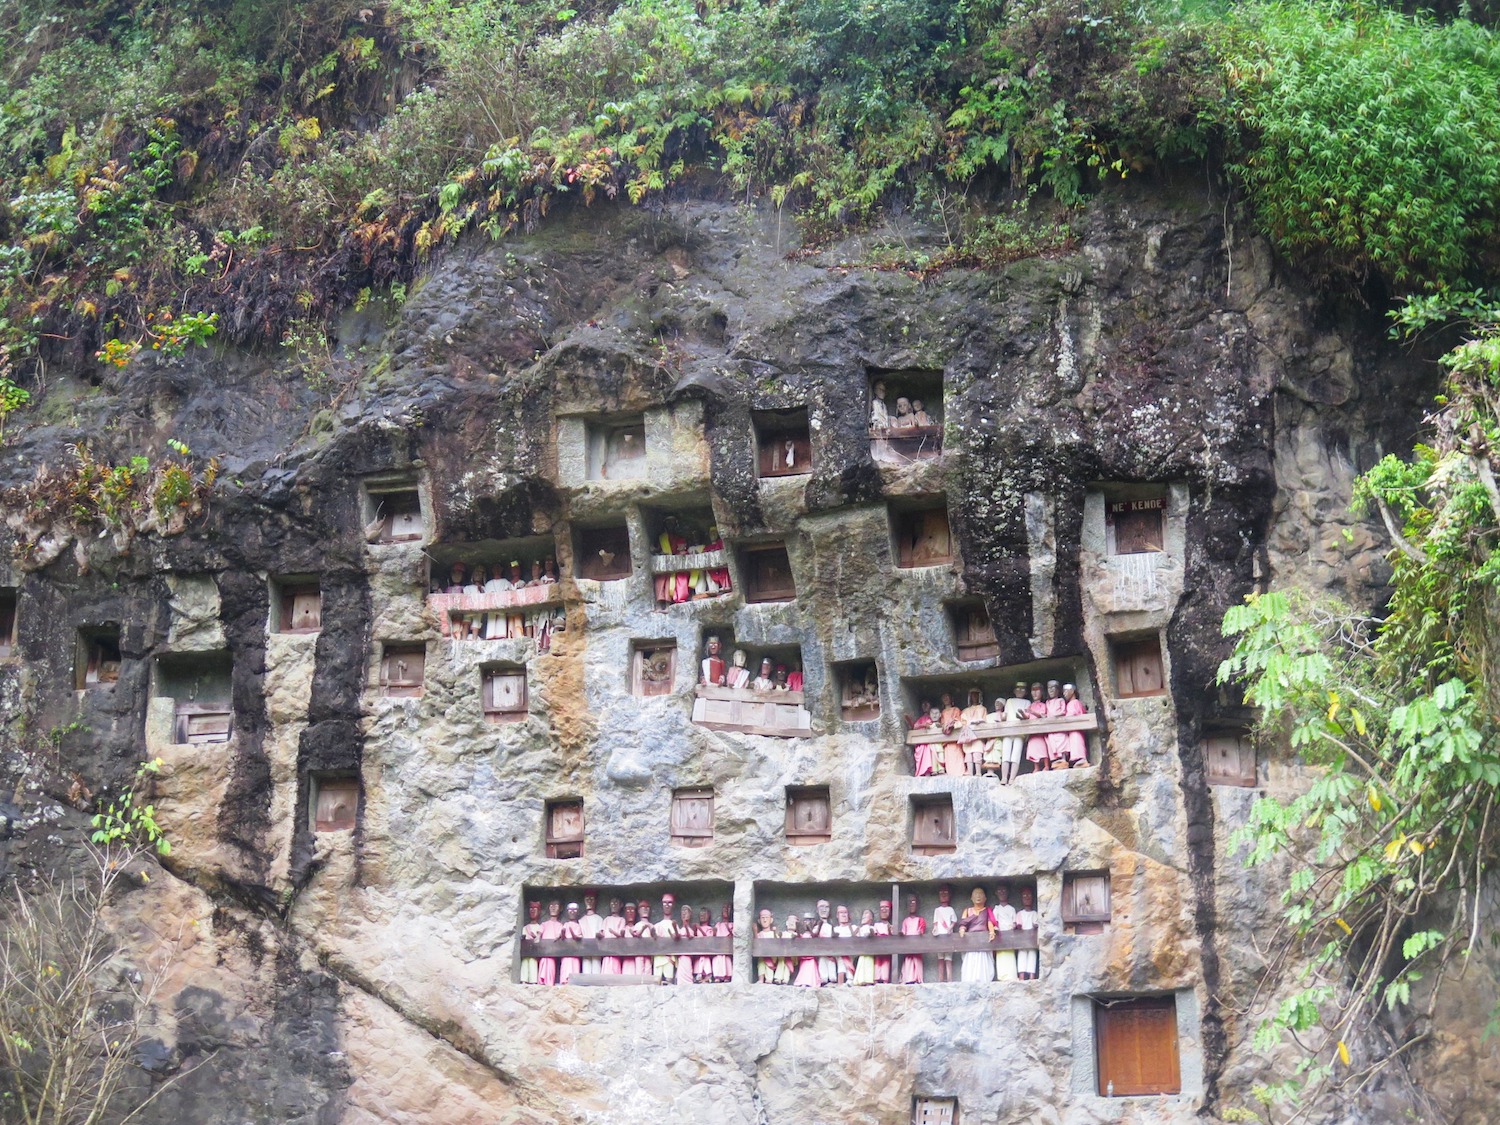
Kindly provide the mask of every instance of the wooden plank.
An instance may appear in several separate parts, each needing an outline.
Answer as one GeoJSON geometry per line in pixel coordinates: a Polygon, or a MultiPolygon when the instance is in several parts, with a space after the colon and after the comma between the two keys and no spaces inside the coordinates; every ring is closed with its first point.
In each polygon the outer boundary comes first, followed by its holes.
{"type": "Polygon", "coordinates": [[[1038,949],[1038,930],[998,930],[993,943],[984,933],[915,936],[911,937],[828,938],[776,939],[755,937],[752,941],[752,956],[759,958],[813,955],[845,954],[849,955],[930,954],[1013,949],[1038,949]]]}
{"type": "MultiPolygon", "coordinates": [[[[1092,712],[1082,715],[1001,723],[976,724],[968,728],[972,738],[985,739],[1009,737],[1028,738],[1032,735],[1076,731],[1094,731],[1098,729],[1098,715],[1092,712]]],[[[932,744],[959,741],[959,731],[966,729],[961,727],[951,734],[944,734],[939,730],[929,729],[909,731],[906,737],[907,745],[932,744]]]]}
{"type": "Polygon", "coordinates": [[[522,957],[592,957],[609,956],[620,957],[661,955],[665,956],[690,955],[733,955],[733,937],[639,938],[627,937],[614,939],[560,939],[529,941],[522,938],[520,953],[522,957]]]}
{"type": "Polygon", "coordinates": [[[568,982],[569,986],[601,987],[631,985],[661,985],[660,979],[654,975],[638,974],[610,974],[601,972],[588,974],[577,973],[572,975],[568,982]]]}
{"type": "Polygon", "coordinates": [[[726,569],[725,554],[721,548],[702,552],[667,555],[655,554],[651,555],[651,572],[656,575],[665,574],[673,574],[687,571],[707,569],[726,569]]]}
{"type": "Polygon", "coordinates": [[[732,688],[700,683],[695,686],[695,696],[707,699],[756,703],[776,703],[801,706],[804,702],[804,693],[800,691],[776,691],[758,692],[748,688],[732,688]]]}

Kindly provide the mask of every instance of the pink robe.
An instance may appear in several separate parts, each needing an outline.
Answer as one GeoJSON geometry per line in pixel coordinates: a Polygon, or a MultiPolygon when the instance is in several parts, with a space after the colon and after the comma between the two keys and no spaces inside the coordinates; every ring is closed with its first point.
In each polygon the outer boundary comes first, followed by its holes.
{"type": "MultiPolygon", "coordinates": [[[[822,983],[819,975],[817,955],[813,955],[800,958],[795,978],[791,983],[795,986],[815,988],[821,987],[822,983]]],[[[801,938],[812,938],[812,934],[801,934],[801,938]]]]}
{"type": "MultiPolygon", "coordinates": [[[[732,976],[732,956],[725,954],[715,954],[712,959],[712,976],[715,981],[729,981],[732,976]]],[[[714,936],[722,938],[726,937],[733,938],[733,924],[722,920],[715,925],[714,936]]]]}
{"type": "MultiPolygon", "coordinates": [[[[1045,735],[1048,755],[1053,761],[1061,760],[1066,754],[1068,746],[1068,737],[1066,732],[1055,732],[1045,735]]],[[[1048,718],[1061,718],[1066,716],[1066,701],[1060,697],[1046,701],[1046,714],[1048,718]]]]}
{"type": "MultiPolygon", "coordinates": [[[[892,957],[888,955],[877,955],[874,960],[875,983],[891,983],[892,977],[892,957]]],[[[887,936],[892,936],[892,928],[889,922],[876,920],[873,927],[873,934],[878,937],[887,936]]]]}
{"type": "MultiPolygon", "coordinates": [[[[1045,735],[1036,734],[1029,737],[1026,748],[1026,758],[1032,762],[1038,763],[1046,760],[1048,756],[1047,749],[1047,739],[1045,735]]],[[[1034,701],[1028,707],[1027,714],[1029,719],[1039,719],[1046,718],[1048,714],[1046,701],[1034,701]]]]}
{"type": "MultiPolygon", "coordinates": [[[[937,744],[922,743],[914,746],[914,774],[919,777],[934,775],[937,771],[937,765],[935,755],[937,744]]],[[[912,731],[932,728],[932,720],[930,715],[923,715],[912,724],[912,731]]]]}
{"type": "MultiPolygon", "coordinates": [[[[696,977],[713,979],[714,957],[711,953],[694,957],[693,973],[696,977]]],[[[714,923],[700,924],[696,932],[698,936],[710,938],[717,936],[714,923]]]]}
{"type": "MultiPolygon", "coordinates": [[[[547,957],[538,959],[538,969],[537,984],[542,985],[553,985],[558,983],[558,962],[556,958],[547,957]]],[[[541,922],[540,937],[543,941],[557,940],[563,936],[563,922],[549,917],[541,922]]]]}
{"type": "MultiPolygon", "coordinates": [[[[582,961],[581,957],[563,957],[561,961],[557,983],[567,985],[574,974],[581,975],[582,961]]],[[[566,921],[562,923],[560,937],[567,939],[581,939],[583,935],[581,925],[574,921],[566,921]]]]}
{"type": "MultiPolygon", "coordinates": [[[[653,958],[648,955],[638,955],[632,958],[627,958],[626,963],[633,966],[630,971],[635,974],[653,976],[653,958]]],[[[649,937],[654,936],[654,925],[648,920],[639,918],[632,932],[633,937],[649,937]]]]}
{"type": "MultiPolygon", "coordinates": [[[[1087,762],[1087,746],[1085,734],[1081,731],[1065,732],[1067,754],[1073,762],[1087,762]]],[[[1066,715],[1071,716],[1080,716],[1088,713],[1087,707],[1077,698],[1066,702],[1066,715]]]]}
{"type": "MultiPolygon", "coordinates": [[[[961,744],[955,741],[940,744],[943,772],[951,776],[961,776],[965,774],[965,757],[961,744]]],[[[962,711],[954,706],[943,710],[940,717],[941,726],[944,734],[951,734],[962,722],[962,711]]]]}
{"type": "MultiPolygon", "coordinates": [[[[922,955],[903,956],[901,960],[901,984],[924,983],[924,964],[922,955]]],[[[901,936],[923,936],[926,932],[926,920],[920,916],[908,915],[903,919],[900,930],[901,936]]]]}
{"type": "MultiPolygon", "coordinates": [[[[604,927],[600,937],[605,940],[617,940],[622,938],[626,935],[627,927],[623,916],[610,915],[605,918],[604,927]]],[[[601,960],[601,970],[603,974],[620,975],[624,971],[622,958],[618,956],[603,956],[601,960]]]]}
{"type": "Polygon", "coordinates": [[[788,674],[787,681],[787,689],[790,691],[796,691],[800,692],[804,690],[804,674],[799,671],[793,671],[788,674]]]}
{"type": "MultiPolygon", "coordinates": [[[[732,588],[730,573],[727,568],[711,568],[709,572],[709,579],[718,587],[720,592],[729,592],[732,588]]],[[[722,539],[711,542],[707,546],[705,550],[709,552],[722,550],[724,545],[722,539]]]]}
{"type": "MultiPolygon", "coordinates": [[[[693,975],[695,958],[691,955],[679,955],[676,960],[676,973],[675,982],[679,985],[689,985],[694,983],[693,975]]],[[[695,925],[684,929],[679,924],[677,936],[690,938],[696,936],[697,930],[695,925]]]]}

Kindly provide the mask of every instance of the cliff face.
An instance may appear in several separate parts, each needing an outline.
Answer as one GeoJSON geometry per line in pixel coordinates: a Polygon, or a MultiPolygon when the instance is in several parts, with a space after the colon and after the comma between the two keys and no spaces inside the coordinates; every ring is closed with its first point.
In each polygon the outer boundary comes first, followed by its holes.
{"type": "MultiPolygon", "coordinates": [[[[68,777],[117,782],[141,758],[164,759],[153,801],[175,847],[162,876],[113,904],[133,958],[171,961],[152,1027],[178,1080],[152,1106],[157,1121],[603,1121],[670,1114],[727,1122],[905,1121],[915,1096],[956,1097],[964,1121],[1185,1120],[1247,1101],[1272,1072],[1249,1047],[1252,997],[1277,889],[1243,872],[1228,843],[1257,790],[1209,784],[1204,743],[1247,719],[1215,685],[1223,610],[1250,590],[1295,583],[1374,601],[1387,575],[1381,539],[1346,513],[1351,478],[1381,453],[1407,445],[1427,394],[1427,368],[1386,344],[1378,316],[1350,316],[1280,276],[1265,247],[1225,229],[1223,200],[1160,187],[1101,198],[1068,255],[924,279],[848,266],[866,249],[855,241],[798,255],[778,215],[711,203],[574,213],[506,244],[473,243],[439,261],[388,324],[370,311],[344,319],[335,364],[356,378],[336,403],[257,356],[189,357],[115,377],[102,394],[58,377],[44,406],[53,422],[14,444],[5,468],[19,480],[80,434],[124,452],[176,437],[225,461],[224,481],[200,524],[114,555],[109,543],[59,544],[9,581],[19,588],[19,660],[0,670],[10,715],[7,789],[19,782],[0,869],[46,865],[55,854],[68,777]],[[939,884],[952,883],[956,906],[1003,881],[1037,896],[1040,980],[812,990],[757,984],[748,935],[757,910],[808,912],[819,897],[864,910],[901,884],[930,919],[939,884]],[[519,984],[525,901],[579,901],[585,891],[735,910],[732,983],[653,988],[541,987],[519,984]],[[902,717],[942,692],[1004,696],[1017,678],[1073,680],[1097,720],[1088,769],[1026,774],[1010,787],[978,777],[914,777],[902,717]],[[454,561],[494,565],[555,556],[565,627],[549,638],[455,639],[426,594],[454,561]],[[809,729],[796,739],[709,728],[690,720],[707,635],[802,670],[809,729]],[[1143,1101],[1099,1096],[1095,1036],[1099,999],[1169,996],[1175,1008],[1181,1094],[1143,1101]],[[650,561],[667,518],[717,524],[735,588],[728,596],[659,604],[650,561]],[[868,400],[875,380],[941,414],[942,456],[889,461],[872,457],[868,400]],[[228,743],[179,744],[174,713],[216,667],[235,723],[228,743]],[[1164,500],[1160,553],[1113,555],[1108,504],[1164,500]],[[1102,933],[1064,932],[1065,876],[1109,872],[1111,915],[1102,933]],[[800,422],[805,410],[811,474],[760,478],[756,436],[800,422]],[[119,681],[75,691],[80,629],[120,625],[119,681]],[[786,843],[788,788],[826,787],[832,824],[824,844],[786,843]],[[378,544],[364,533],[393,488],[417,490],[424,524],[420,539],[378,544]],[[693,848],[672,842],[673,790],[712,790],[712,842],[693,848]],[[901,566],[911,520],[946,508],[952,562],[901,566]],[[1167,692],[1132,696],[1121,678],[1129,643],[1158,638],[1167,692]],[[347,776],[360,782],[353,830],[313,831],[318,789],[347,776]],[[784,543],[796,598],[752,603],[757,547],[784,543]],[[583,802],[583,856],[545,857],[550,801],[583,802]],[[421,695],[388,695],[382,654],[396,645],[426,646],[421,695]],[[948,796],[956,837],[951,852],[915,854],[912,817],[948,796]],[[489,722],[481,689],[491,671],[525,676],[525,713],[489,722]],[[640,425],[645,455],[624,480],[599,465],[620,425],[640,425]],[[285,632],[283,597],[312,581],[322,601],[317,632],[285,632]],[[844,721],[844,681],[875,665],[879,716],[844,721]],[[664,694],[637,694],[636,651],[676,648],[664,694]],[[965,615],[981,605],[993,624],[995,654],[960,660],[965,615]],[[623,580],[580,577],[611,544],[634,564],[623,580]],[[49,763],[35,735],[79,721],[49,763]]],[[[1260,789],[1300,783],[1279,747],[1260,749],[1260,789]]]]}

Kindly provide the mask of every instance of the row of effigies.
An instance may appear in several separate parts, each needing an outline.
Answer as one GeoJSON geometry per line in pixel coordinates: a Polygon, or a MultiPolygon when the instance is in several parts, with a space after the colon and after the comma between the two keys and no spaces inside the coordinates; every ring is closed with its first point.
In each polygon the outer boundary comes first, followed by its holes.
{"type": "Polygon", "coordinates": [[[732,581],[724,556],[724,544],[715,527],[708,527],[706,535],[690,534],[679,520],[669,517],[656,545],[659,551],[652,556],[653,586],[657,602],[664,605],[716,597],[732,591],[732,581]]]}
{"type": "Polygon", "coordinates": [[[730,661],[724,661],[721,639],[715,634],[707,638],[696,687],[692,721],[705,728],[781,737],[802,737],[811,733],[811,717],[804,705],[804,677],[800,668],[763,658],[753,677],[744,649],[736,649],[730,661]]]}
{"type": "Polygon", "coordinates": [[[908,743],[913,745],[915,776],[946,775],[994,777],[1009,785],[1020,772],[1022,753],[1035,770],[1083,768],[1089,765],[1085,732],[1097,729],[1097,720],[1079,698],[1075,684],[1049,680],[1044,688],[1040,682],[1017,681],[1010,699],[996,699],[993,713],[985,708],[979,688],[969,690],[966,708],[957,708],[950,693],[943,692],[939,706],[922,700],[917,718],[908,718],[908,743]]]}
{"type": "Polygon", "coordinates": [[[586,892],[582,914],[577,903],[567,903],[565,915],[559,901],[549,901],[545,920],[538,899],[528,902],[528,921],[522,931],[521,983],[547,986],[586,983],[630,983],[650,981],[679,985],[729,982],[732,978],[733,907],[724,903],[716,923],[708,906],[699,909],[695,920],[692,905],[677,906],[672,893],[662,895],[660,918],[652,921],[652,904],[645,898],[633,904],[612,898],[607,916],[597,914],[597,891],[586,892]],[[562,952],[562,956],[545,956],[549,952],[562,952]],[[576,954],[568,952],[577,941],[576,954]],[[579,980],[588,977],[614,979],[579,980]]]}
{"type": "Polygon", "coordinates": [[[1019,910],[1009,904],[1009,887],[996,888],[997,906],[989,908],[984,888],[974,887],[970,905],[959,915],[951,904],[951,887],[944,885],[930,923],[920,914],[918,897],[907,896],[907,911],[898,928],[893,926],[891,900],[880,901],[877,911],[865,908],[857,925],[848,906],[840,904],[831,918],[828,900],[818,900],[815,914],[789,914],[780,930],[770,909],[759,910],[752,949],[758,954],[779,950],[782,956],[757,956],[757,978],[760,983],[814,988],[841,985],[924,984],[924,955],[936,953],[938,982],[953,981],[953,956],[960,955],[959,981],[1036,980],[1040,967],[1035,935],[1039,921],[1031,888],[1021,888],[1019,910]]]}
{"type": "Polygon", "coordinates": [[[520,560],[510,560],[507,574],[501,574],[498,566],[492,577],[484,565],[475,565],[472,570],[460,561],[451,566],[446,583],[436,580],[427,602],[438,615],[443,635],[456,639],[503,639],[534,638],[539,652],[550,651],[551,636],[566,629],[566,614],[562,605],[555,560],[551,555],[530,561],[530,579],[524,576],[520,560]]]}

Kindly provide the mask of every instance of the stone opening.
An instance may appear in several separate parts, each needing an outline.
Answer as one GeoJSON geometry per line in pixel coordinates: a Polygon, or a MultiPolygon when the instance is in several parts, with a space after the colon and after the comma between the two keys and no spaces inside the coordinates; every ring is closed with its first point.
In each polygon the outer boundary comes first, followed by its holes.
{"type": "Polygon", "coordinates": [[[785,833],[787,844],[793,846],[810,846],[829,842],[831,838],[831,796],[828,786],[799,786],[786,788],[786,810],[785,833]]]}
{"type": "Polygon", "coordinates": [[[1166,683],[1161,643],[1159,633],[1152,632],[1115,635],[1108,639],[1114,674],[1116,695],[1122,698],[1157,696],[1166,694],[1166,683]]]}
{"type": "Polygon", "coordinates": [[[719,536],[711,507],[704,504],[680,508],[649,508],[643,510],[651,551],[651,570],[656,601],[661,605],[677,604],[728,594],[733,589],[723,541],[719,536]]]}
{"type": "Polygon", "coordinates": [[[800,650],[795,646],[735,646],[732,634],[726,629],[706,628],[697,671],[692,722],[709,729],[782,737],[798,737],[810,734],[810,714],[806,711],[800,650]]]}
{"type": "Polygon", "coordinates": [[[836,663],[834,667],[839,693],[840,719],[846,722],[860,722],[877,720],[880,715],[880,695],[877,664],[871,660],[856,660],[836,663]]]}
{"type": "Polygon", "coordinates": [[[813,884],[758,882],[753,886],[755,922],[751,947],[759,983],[815,987],[850,984],[910,984],[955,981],[987,982],[1027,979],[1038,975],[1038,923],[1035,876],[918,881],[895,883],[840,881],[813,884]],[[1004,923],[991,935],[987,915],[979,916],[971,933],[959,925],[976,887],[986,892],[986,907],[1001,909],[1004,923]],[[762,931],[762,911],[770,912],[771,930],[762,931]],[[940,892],[946,888],[951,899],[945,915],[940,892]],[[1008,912],[999,901],[1002,888],[1010,903],[1008,912]],[[882,903],[890,906],[888,917],[882,920],[882,903]],[[847,922],[841,921],[840,906],[847,908],[847,922]]]}
{"type": "Polygon", "coordinates": [[[1258,768],[1256,747],[1252,738],[1244,730],[1224,730],[1207,733],[1202,744],[1207,784],[1254,788],[1258,783],[1258,768]]]}
{"type": "Polygon", "coordinates": [[[636,641],[632,643],[630,682],[632,694],[641,697],[669,696],[675,688],[677,650],[675,641],[661,641],[636,641]]]}
{"type": "Polygon", "coordinates": [[[586,423],[586,474],[590,481],[610,481],[638,479],[646,474],[646,432],[643,414],[591,422],[586,423]]]}
{"type": "Polygon", "coordinates": [[[18,591],[12,587],[0,588],[0,660],[7,659],[15,655],[15,649],[18,639],[18,591]]]}
{"type": "Polygon", "coordinates": [[[420,490],[414,476],[401,475],[370,478],[361,482],[361,506],[367,542],[386,543],[419,541],[426,536],[427,524],[420,490]]]}
{"type": "Polygon", "coordinates": [[[805,407],[797,409],[753,412],[752,419],[756,442],[758,475],[763,478],[808,474],[813,468],[808,412],[805,407]]]}
{"type": "Polygon", "coordinates": [[[641,984],[720,984],[732,980],[736,928],[733,915],[734,886],[724,880],[591,886],[523,887],[520,927],[516,950],[516,979],[522,984],[545,986],[605,986],[641,984]],[[577,906],[571,921],[568,906],[577,906]]]}
{"type": "Polygon", "coordinates": [[[958,1102],[956,1098],[946,1097],[914,1096],[913,1100],[912,1125],[958,1125],[958,1102]]]}
{"type": "Polygon", "coordinates": [[[309,776],[309,818],[313,832],[317,833],[347,831],[356,828],[359,802],[360,784],[358,775],[350,773],[316,773],[309,776]]]}
{"type": "Polygon", "coordinates": [[[910,797],[909,804],[910,840],[912,852],[917,855],[928,856],[954,853],[957,849],[957,829],[952,794],[943,793],[910,797]]]}
{"type": "Polygon", "coordinates": [[[424,695],[426,648],[425,644],[411,643],[386,643],[382,648],[380,671],[381,695],[390,698],[415,698],[424,695]]]}
{"type": "Polygon", "coordinates": [[[894,555],[898,568],[907,569],[953,564],[955,556],[945,500],[891,501],[889,515],[894,555]]]}
{"type": "Polygon", "coordinates": [[[491,663],[480,666],[481,702],[485,720],[493,724],[510,724],[524,721],[529,715],[527,672],[524,666],[508,663],[491,663]]]}
{"type": "Polygon", "coordinates": [[[1062,887],[1061,916],[1066,933],[1084,935],[1103,933],[1111,919],[1110,877],[1108,871],[1064,872],[1062,887]]]}
{"type": "Polygon", "coordinates": [[[741,548],[739,564],[747,601],[757,603],[796,600],[796,588],[792,569],[784,542],[774,542],[741,548]]]}
{"type": "Polygon", "coordinates": [[[539,652],[549,652],[551,637],[565,628],[566,619],[555,556],[555,542],[551,536],[533,536],[506,540],[450,545],[431,550],[432,578],[428,603],[445,636],[457,639],[534,639],[539,652]]]}
{"type": "Polygon", "coordinates": [[[997,658],[999,654],[999,646],[988,610],[981,599],[974,598],[950,602],[945,606],[949,624],[954,640],[954,650],[958,659],[967,662],[975,662],[997,658]]]}
{"type": "Polygon", "coordinates": [[[75,661],[75,687],[79,690],[112,684],[118,681],[122,667],[121,628],[116,623],[107,625],[83,627],[78,630],[75,661]]]}
{"type": "Polygon", "coordinates": [[[1133,997],[1094,998],[1094,1015],[1098,1093],[1104,1097],[1147,1096],[1180,1093],[1182,1089],[1178,1048],[1176,999],[1174,995],[1133,997]]]}
{"type": "Polygon", "coordinates": [[[872,457],[879,463],[896,464],[939,457],[942,452],[943,375],[939,371],[871,369],[869,381],[869,427],[872,457]]]}
{"type": "Polygon", "coordinates": [[[544,853],[547,859],[574,859],[583,857],[585,832],[584,803],[581,799],[569,798],[546,801],[544,812],[544,853]]]}
{"type": "Polygon", "coordinates": [[[712,842],[714,831],[714,790],[708,787],[690,787],[673,790],[670,811],[670,840],[675,845],[695,848],[706,846],[712,842]]]}
{"type": "Polygon", "coordinates": [[[321,596],[318,576],[296,575],[271,579],[271,631],[284,634],[312,634],[321,630],[321,596]]]}
{"type": "MultiPolygon", "coordinates": [[[[1105,488],[1105,529],[1107,552],[1111,555],[1157,554],[1164,552],[1164,527],[1169,498],[1164,490],[1152,486],[1146,493],[1121,497],[1119,489],[1105,488]]],[[[1143,492],[1139,487],[1131,492],[1143,492]]]]}
{"type": "Polygon", "coordinates": [[[905,678],[901,687],[907,709],[905,741],[914,775],[991,776],[1006,780],[1051,768],[1084,768],[1098,761],[1091,749],[1099,723],[1087,676],[1079,675],[1083,668],[1058,660],[976,672],[905,678]],[[1067,685],[1074,686],[1073,700],[1068,699],[1067,685]]]}
{"type": "Polygon", "coordinates": [[[623,520],[606,525],[578,528],[575,537],[575,573],[579,578],[597,581],[609,581],[628,578],[633,571],[628,526],[623,520]]]}
{"type": "Polygon", "coordinates": [[[233,730],[232,693],[233,671],[232,657],[226,650],[161,654],[155,661],[153,669],[153,697],[173,699],[173,741],[177,744],[222,743],[230,740],[233,730]]]}

